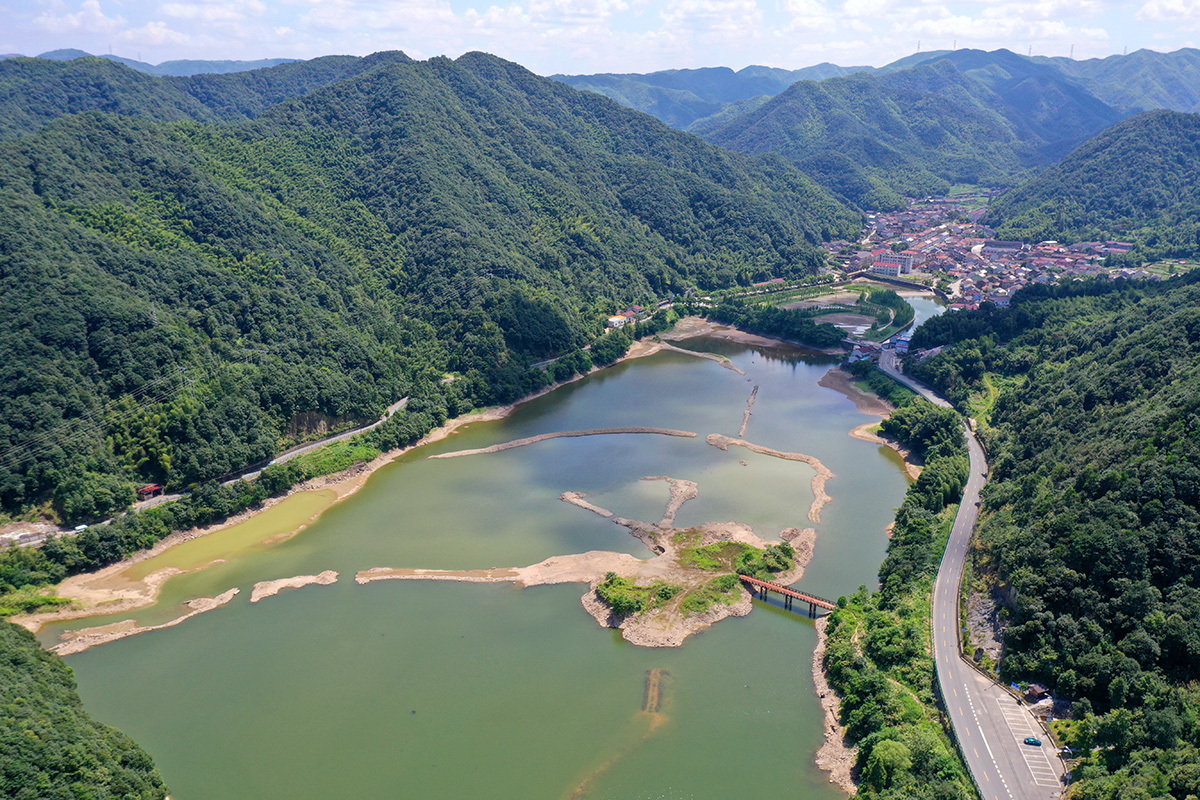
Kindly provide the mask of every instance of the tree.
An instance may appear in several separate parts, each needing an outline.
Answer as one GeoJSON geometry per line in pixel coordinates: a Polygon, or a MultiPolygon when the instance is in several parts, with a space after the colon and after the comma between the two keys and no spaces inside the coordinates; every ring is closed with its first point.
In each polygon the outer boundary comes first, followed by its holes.
{"type": "Polygon", "coordinates": [[[877,743],[873,748],[863,775],[864,782],[876,792],[881,792],[889,788],[906,777],[912,766],[911,752],[907,746],[896,740],[884,740],[877,743]]]}

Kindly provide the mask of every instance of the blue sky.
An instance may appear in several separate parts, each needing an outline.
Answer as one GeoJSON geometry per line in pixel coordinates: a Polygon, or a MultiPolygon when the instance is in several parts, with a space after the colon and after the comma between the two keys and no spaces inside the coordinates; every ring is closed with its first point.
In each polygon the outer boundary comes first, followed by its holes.
{"type": "Polygon", "coordinates": [[[844,65],[881,65],[916,51],[970,47],[1059,56],[1102,57],[1143,48],[1170,51],[1200,42],[1200,0],[1020,0],[1013,2],[940,2],[936,0],[270,0],[0,0],[0,52],[32,55],[59,47],[119,55],[155,63],[176,58],[217,59],[306,58],[335,53],[363,55],[379,50],[400,49],[417,59],[481,49],[520,63],[539,73],[641,72],[678,67],[765,65],[792,68],[828,61],[844,65]]]}

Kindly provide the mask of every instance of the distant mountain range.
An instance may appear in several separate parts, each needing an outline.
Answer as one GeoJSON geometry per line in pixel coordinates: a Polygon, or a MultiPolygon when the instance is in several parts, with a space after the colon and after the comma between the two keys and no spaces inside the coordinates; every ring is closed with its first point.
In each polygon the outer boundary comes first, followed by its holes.
{"type": "Polygon", "coordinates": [[[1051,164],[1076,145],[1121,119],[1122,115],[1051,68],[1005,52],[960,51],[917,67],[797,83],[756,109],[743,114],[704,134],[712,142],[745,153],[780,153],[843,198],[862,208],[889,209],[901,207],[905,197],[946,193],[955,184],[1012,185],[1028,177],[1033,169],[1051,164]]]}
{"type": "Polygon", "coordinates": [[[747,153],[780,153],[849,202],[862,208],[888,209],[902,206],[904,196],[942,193],[956,184],[1016,185],[1127,115],[1158,108],[1190,112],[1200,107],[1200,50],[1187,49],[1165,54],[1148,51],[1088,61],[1024,57],[1008,51],[955,50],[913,54],[880,68],[825,65],[792,71],[765,68],[680,70],[638,75],[555,76],[579,88],[595,91],[729,148],[747,153]]]}
{"type": "MultiPolygon", "coordinates": [[[[230,60],[173,60],[154,65],[141,61],[108,54],[104,54],[97,57],[117,62],[143,73],[159,76],[172,76],[179,77],[203,74],[226,74],[260,69],[297,61],[297,59],[272,58],[248,61],[230,60]]],[[[59,49],[40,54],[35,57],[49,60],[64,61],[94,56],[84,51],[75,49],[59,49]]],[[[0,54],[0,59],[15,58],[22,57],[21,54],[0,54]]]]}
{"type": "Polygon", "coordinates": [[[651,114],[679,129],[686,129],[695,122],[718,113],[731,104],[778,94],[799,80],[821,80],[873,69],[869,67],[841,67],[827,62],[795,71],[761,66],[750,66],[736,72],[726,67],[670,70],[644,74],[555,75],[550,77],[578,88],[607,96],[626,106],[651,114]]]}
{"type": "Polygon", "coordinates": [[[206,74],[183,77],[161,77],[142,74],[112,60],[90,57],[67,60],[27,59],[22,58],[0,61],[0,139],[26,134],[65,114],[96,111],[168,121],[228,122],[254,118],[281,101],[309,93],[336,82],[390,63],[412,63],[405,54],[393,50],[364,57],[330,56],[246,72],[223,74],[206,74]]]}

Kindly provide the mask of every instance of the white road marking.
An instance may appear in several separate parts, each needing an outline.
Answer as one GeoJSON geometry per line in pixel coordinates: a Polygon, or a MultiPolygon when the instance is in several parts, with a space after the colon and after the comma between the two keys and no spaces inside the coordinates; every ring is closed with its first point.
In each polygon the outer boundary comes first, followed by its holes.
{"type": "MultiPolygon", "coordinates": [[[[1036,784],[1045,787],[1059,787],[1058,774],[1053,767],[1043,747],[1036,747],[1024,745],[1019,750],[1036,784]]],[[[1041,738],[1034,727],[1030,716],[1020,707],[1010,708],[997,699],[998,707],[1010,730],[1018,741],[1030,736],[1041,738]]]]}

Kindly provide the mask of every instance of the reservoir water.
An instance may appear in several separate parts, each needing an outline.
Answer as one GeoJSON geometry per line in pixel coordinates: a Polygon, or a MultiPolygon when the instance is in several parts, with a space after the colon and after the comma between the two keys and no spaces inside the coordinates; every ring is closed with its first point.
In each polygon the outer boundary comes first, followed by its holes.
{"type": "Polygon", "coordinates": [[[227,561],[168,581],[155,608],[46,629],[47,642],[67,628],[131,618],[150,625],[178,615],[182,601],[241,587],[232,603],[173,627],[106,644],[69,658],[90,713],[130,734],[152,754],[177,800],[321,800],[338,797],[683,799],[734,796],[749,791],[821,800],[843,796],[812,763],[822,739],[822,718],[810,675],[815,630],[808,619],[760,600],[747,618],[724,620],[675,649],[636,648],[597,624],[581,607],[582,584],[519,589],[509,584],[392,581],[356,586],[353,574],[369,567],[482,568],[528,565],[556,555],[603,549],[650,555],[623,527],[557,499],[563,491],[582,491],[620,516],[657,520],[667,502],[667,484],[639,479],[662,474],[698,482],[701,496],[682,507],[677,526],[737,519],[772,539],[785,527],[808,527],[811,467],[732,448],[725,453],[705,443],[707,433],[737,434],[752,387],[760,386],[745,439],[776,449],[814,454],[834,472],[803,589],[832,598],[874,583],[886,546],[885,530],[908,484],[894,452],[849,436],[849,430],[869,421],[845,396],[817,384],[835,360],[784,348],[760,348],[700,338],[684,346],[726,355],[745,375],[693,356],[668,352],[618,365],[523,405],[505,421],[474,424],[441,442],[412,452],[376,473],[356,496],[332,507],[294,539],[267,545],[259,533],[233,535],[228,554],[197,547],[180,558],[227,561]],[[488,455],[428,461],[433,453],[485,446],[545,432],[636,425],[695,431],[697,439],[625,435],[559,439],[488,455]],[[339,570],[337,584],[293,589],[251,605],[248,592],[255,582],[339,570]],[[641,712],[648,671],[665,669],[660,714],[641,712]]]}

